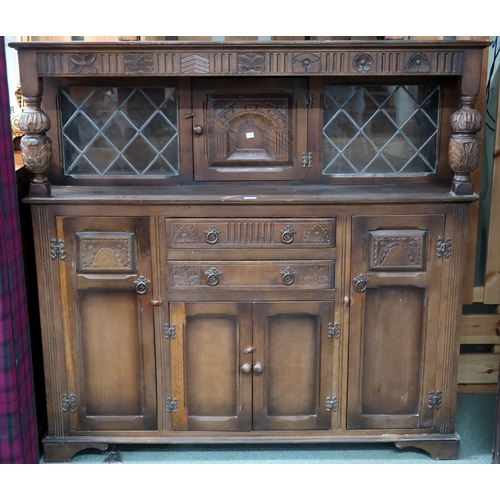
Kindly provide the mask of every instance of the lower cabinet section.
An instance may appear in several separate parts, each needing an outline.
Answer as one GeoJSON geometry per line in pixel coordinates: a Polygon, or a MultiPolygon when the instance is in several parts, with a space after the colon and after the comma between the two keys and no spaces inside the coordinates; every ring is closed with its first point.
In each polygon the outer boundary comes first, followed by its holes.
{"type": "Polygon", "coordinates": [[[41,264],[39,282],[45,295],[42,307],[49,416],[49,433],[46,440],[46,461],[68,460],[78,449],[120,442],[396,442],[400,447],[418,446],[437,458],[455,458],[460,440],[454,431],[455,372],[458,353],[454,326],[460,313],[460,302],[453,292],[460,282],[460,249],[450,247],[453,231],[462,219],[450,208],[436,206],[436,213],[392,215],[381,207],[372,216],[353,211],[333,219],[279,219],[275,229],[267,219],[262,234],[287,235],[248,239],[225,239],[219,248],[217,238],[197,236],[216,233],[217,221],[191,218],[187,222],[197,229],[184,248],[178,236],[173,244],[169,227],[177,227],[174,219],[156,215],[128,216],[77,216],[64,206],[33,213],[44,214],[50,245],[38,247],[41,264]],[[314,239],[304,237],[319,226],[336,234],[314,239]]]}
{"type": "Polygon", "coordinates": [[[172,395],[177,403],[177,411],[172,414],[173,430],[304,430],[327,429],[331,427],[330,408],[333,341],[328,338],[328,328],[333,318],[333,302],[280,302],[273,303],[170,303],[170,319],[176,326],[176,336],[171,345],[172,361],[172,395]]]}

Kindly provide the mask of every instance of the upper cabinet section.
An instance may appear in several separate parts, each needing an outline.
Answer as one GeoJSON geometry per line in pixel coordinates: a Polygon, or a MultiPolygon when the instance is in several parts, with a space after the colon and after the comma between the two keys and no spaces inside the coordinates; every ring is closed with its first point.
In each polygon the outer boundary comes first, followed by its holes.
{"type": "Polygon", "coordinates": [[[11,44],[19,51],[21,83],[26,108],[19,121],[24,135],[21,146],[24,163],[33,175],[30,192],[33,197],[50,196],[50,185],[156,186],[216,182],[266,182],[288,181],[317,184],[424,183],[449,182],[453,195],[473,195],[470,174],[479,160],[480,142],[476,134],[482,128],[482,118],[474,108],[479,90],[483,50],[489,41],[380,41],[296,42],[85,42],[57,43],[32,42],[11,44]]]}

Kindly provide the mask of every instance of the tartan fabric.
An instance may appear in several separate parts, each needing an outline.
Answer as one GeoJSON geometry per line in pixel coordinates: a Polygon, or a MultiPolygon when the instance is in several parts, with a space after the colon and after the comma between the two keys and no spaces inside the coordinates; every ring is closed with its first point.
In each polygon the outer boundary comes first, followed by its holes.
{"type": "Polygon", "coordinates": [[[38,463],[38,447],[28,322],[22,261],[21,242],[14,161],[10,121],[7,75],[4,37],[0,35],[0,464],[38,463]]]}

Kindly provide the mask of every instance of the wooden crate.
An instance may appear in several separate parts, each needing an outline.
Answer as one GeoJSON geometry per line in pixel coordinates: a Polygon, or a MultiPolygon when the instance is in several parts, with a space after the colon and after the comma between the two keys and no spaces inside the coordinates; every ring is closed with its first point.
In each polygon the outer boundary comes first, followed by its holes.
{"type": "Polygon", "coordinates": [[[489,392],[496,392],[500,362],[500,314],[471,314],[462,316],[462,325],[460,341],[461,345],[470,345],[491,346],[491,352],[465,353],[459,355],[458,380],[458,392],[472,392],[476,393],[489,392]]]}

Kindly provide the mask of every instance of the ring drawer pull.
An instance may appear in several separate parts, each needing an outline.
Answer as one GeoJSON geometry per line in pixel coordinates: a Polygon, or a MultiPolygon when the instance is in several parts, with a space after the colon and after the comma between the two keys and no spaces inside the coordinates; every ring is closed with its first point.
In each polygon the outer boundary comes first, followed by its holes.
{"type": "Polygon", "coordinates": [[[292,226],[288,225],[287,226],[279,231],[282,233],[282,242],[285,244],[291,244],[294,240],[294,236],[297,232],[292,226]]]}
{"type": "Polygon", "coordinates": [[[354,278],[353,282],[355,283],[355,287],[354,287],[356,292],[362,292],[366,291],[367,287],[367,283],[369,282],[369,279],[365,276],[361,274],[358,277],[354,278]]]}
{"type": "Polygon", "coordinates": [[[209,286],[214,286],[218,285],[219,281],[219,277],[223,274],[214,267],[213,267],[204,273],[207,277],[207,282],[209,286]]]}
{"type": "Polygon", "coordinates": [[[297,273],[290,267],[288,267],[282,271],[281,272],[282,278],[282,282],[283,284],[288,286],[293,284],[294,282],[295,277],[297,273]]]}
{"type": "Polygon", "coordinates": [[[148,285],[151,283],[148,279],[141,275],[138,279],[133,282],[136,286],[136,291],[137,293],[142,295],[147,293],[148,289],[148,285]]]}
{"type": "Polygon", "coordinates": [[[211,225],[205,232],[206,236],[206,240],[208,244],[215,244],[217,243],[219,238],[218,236],[221,232],[221,230],[220,230],[213,225],[211,225]]]}

